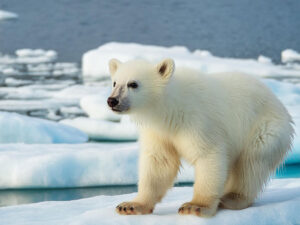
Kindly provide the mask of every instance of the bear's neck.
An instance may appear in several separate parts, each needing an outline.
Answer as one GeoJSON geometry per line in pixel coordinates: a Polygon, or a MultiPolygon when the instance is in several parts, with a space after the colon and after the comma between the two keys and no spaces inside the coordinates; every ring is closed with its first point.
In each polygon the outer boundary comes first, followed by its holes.
{"type": "Polygon", "coordinates": [[[146,127],[154,129],[158,129],[161,131],[167,131],[167,132],[171,131],[173,132],[179,129],[181,125],[184,121],[184,114],[182,109],[181,111],[181,106],[176,96],[167,90],[159,97],[154,100],[146,107],[142,110],[131,115],[132,120],[136,122],[139,127],[146,127]]]}

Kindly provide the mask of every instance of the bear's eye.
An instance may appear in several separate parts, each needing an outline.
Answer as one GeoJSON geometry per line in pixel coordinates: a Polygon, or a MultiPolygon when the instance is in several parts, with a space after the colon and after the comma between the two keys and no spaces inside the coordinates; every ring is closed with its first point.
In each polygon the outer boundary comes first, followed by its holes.
{"type": "Polygon", "coordinates": [[[135,82],[130,82],[132,83],[128,83],[127,86],[129,88],[131,88],[136,89],[138,86],[139,85],[135,82]]]}
{"type": "Polygon", "coordinates": [[[114,88],[116,86],[116,82],[114,82],[113,85],[114,88]]]}

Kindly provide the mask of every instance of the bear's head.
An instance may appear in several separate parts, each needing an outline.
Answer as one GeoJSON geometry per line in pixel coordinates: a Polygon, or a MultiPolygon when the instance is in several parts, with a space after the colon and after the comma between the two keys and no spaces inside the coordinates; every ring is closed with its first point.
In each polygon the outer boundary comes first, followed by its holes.
{"type": "Polygon", "coordinates": [[[130,113],[137,112],[150,108],[158,100],[163,93],[165,87],[168,83],[175,69],[174,61],[171,59],[165,59],[155,65],[143,60],[134,60],[123,63],[116,59],[111,59],[109,62],[109,66],[112,82],[112,92],[110,96],[107,100],[107,103],[113,112],[122,113],[130,113]]]}

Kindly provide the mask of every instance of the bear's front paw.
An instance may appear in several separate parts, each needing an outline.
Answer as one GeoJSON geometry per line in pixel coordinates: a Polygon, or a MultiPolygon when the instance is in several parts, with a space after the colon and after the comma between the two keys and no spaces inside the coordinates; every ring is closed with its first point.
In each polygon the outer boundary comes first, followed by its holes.
{"type": "Polygon", "coordinates": [[[150,208],[145,205],[141,204],[142,203],[132,202],[124,202],[120,204],[116,207],[116,212],[123,215],[136,215],[145,214],[149,214],[153,212],[153,208],[150,208]]]}
{"type": "Polygon", "coordinates": [[[196,204],[191,202],[186,202],[188,203],[185,203],[179,208],[178,213],[181,215],[194,215],[204,217],[210,217],[216,214],[216,208],[211,208],[207,206],[199,205],[196,204]]]}

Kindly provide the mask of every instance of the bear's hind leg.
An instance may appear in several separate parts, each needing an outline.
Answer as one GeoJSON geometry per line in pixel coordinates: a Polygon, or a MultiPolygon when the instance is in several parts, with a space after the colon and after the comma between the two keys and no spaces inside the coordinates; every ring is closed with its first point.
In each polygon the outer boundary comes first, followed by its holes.
{"type": "Polygon", "coordinates": [[[265,120],[264,121],[260,121],[250,136],[249,142],[241,153],[230,172],[226,183],[224,196],[221,198],[220,207],[231,209],[242,209],[251,205],[257,196],[262,190],[264,186],[275,171],[276,167],[280,164],[291,146],[291,142],[293,134],[293,129],[288,122],[273,122],[265,120]]]}
{"type": "Polygon", "coordinates": [[[226,194],[221,198],[221,200],[219,206],[220,208],[224,208],[228,209],[237,210],[243,209],[248,207],[252,204],[252,200],[247,199],[243,194],[240,194],[231,192],[226,194]]]}

